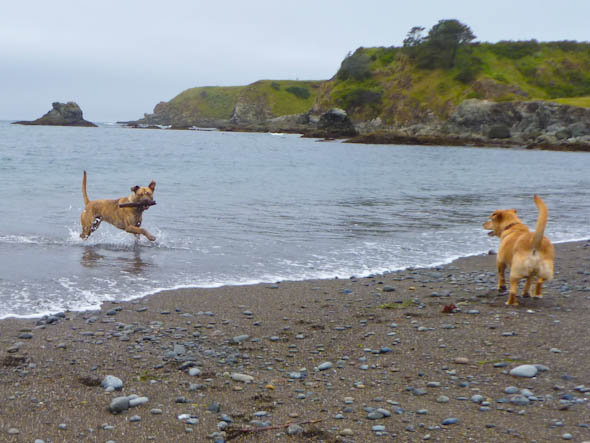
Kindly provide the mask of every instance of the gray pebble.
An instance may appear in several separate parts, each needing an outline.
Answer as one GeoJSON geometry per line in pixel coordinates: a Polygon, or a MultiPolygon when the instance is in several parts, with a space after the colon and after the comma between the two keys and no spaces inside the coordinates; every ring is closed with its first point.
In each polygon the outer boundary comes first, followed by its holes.
{"type": "Polygon", "coordinates": [[[129,401],[128,397],[115,397],[111,402],[109,408],[110,412],[115,413],[119,413],[129,409],[129,401]]]}
{"type": "Polygon", "coordinates": [[[201,370],[199,368],[193,367],[189,369],[188,374],[190,376],[198,376],[201,374],[201,370]]]}
{"type": "Polygon", "coordinates": [[[290,435],[299,435],[303,433],[304,431],[302,427],[300,425],[296,424],[292,424],[288,427],[287,432],[287,434],[290,435]]]}
{"type": "Polygon", "coordinates": [[[102,387],[108,391],[118,390],[122,389],[123,385],[123,384],[122,380],[116,377],[111,375],[107,375],[103,380],[101,383],[101,387],[102,387]]]}
{"type": "Polygon", "coordinates": [[[241,343],[245,341],[249,338],[249,335],[245,334],[242,335],[234,336],[232,340],[233,340],[234,343],[241,343]]]}
{"type": "Polygon", "coordinates": [[[533,365],[521,365],[514,368],[510,371],[510,375],[520,377],[524,377],[531,378],[537,375],[538,369],[533,365]]]}
{"type": "Polygon", "coordinates": [[[484,397],[482,395],[476,394],[471,397],[471,401],[475,403],[480,404],[482,401],[483,403],[484,397]]]}
{"type": "Polygon", "coordinates": [[[521,406],[525,406],[529,404],[530,402],[528,398],[522,395],[516,395],[510,398],[510,402],[513,404],[521,406]]]}
{"type": "Polygon", "coordinates": [[[148,397],[137,397],[135,398],[129,399],[129,407],[134,407],[145,404],[149,401],[148,397]]]}

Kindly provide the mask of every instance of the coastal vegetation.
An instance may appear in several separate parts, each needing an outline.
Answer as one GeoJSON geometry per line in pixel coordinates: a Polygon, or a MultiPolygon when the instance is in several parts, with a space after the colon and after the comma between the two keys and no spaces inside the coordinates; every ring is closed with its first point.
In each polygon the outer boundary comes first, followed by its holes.
{"type": "Polygon", "coordinates": [[[186,90],[168,102],[161,103],[140,122],[191,126],[209,122],[212,126],[223,127],[234,125],[263,124],[271,119],[285,116],[327,112],[335,107],[343,109],[355,125],[375,121],[379,127],[398,127],[438,121],[446,121],[459,105],[467,99],[480,99],[498,103],[532,101],[542,101],[590,108],[590,43],[571,41],[541,42],[535,40],[521,41],[477,42],[475,33],[464,23],[451,19],[441,20],[428,31],[423,26],[414,26],[408,32],[402,46],[359,48],[347,55],[331,79],[322,81],[262,80],[246,86],[224,87],[199,87],[186,90]]]}
{"type": "Polygon", "coordinates": [[[319,82],[309,81],[283,80],[262,80],[246,86],[222,87],[218,86],[196,87],[184,91],[170,101],[156,106],[155,113],[162,113],[171,117],[171,121],[163,122],[169,124],[197,124],[201,121],[229,120],[232,116],[237,103],[256,103],[268,109],[269,115],[288,115],[306,112],[313,106],[319,86],[319,82]]]}
{"type": "Polygon", "coordinates": [[[570,41],[549,42],[527,41],[501,41],[497,43],[473,43],[475,37],[469,28],[454,20],[443,20],[422,37],[423,27],[412,27],[402,47],[359,48],[347,56],[335,77],[324,84],[318,105],[322,110],[335,106],[344,108],[354,121],[379,117],[384,122],[401,123],[419,119],[428,114],[445,119],[463,100],[471,98],[485,99],[499,102],[529,100],[544,100],[577,106],[590,106],[590,44],[570,41]]]}

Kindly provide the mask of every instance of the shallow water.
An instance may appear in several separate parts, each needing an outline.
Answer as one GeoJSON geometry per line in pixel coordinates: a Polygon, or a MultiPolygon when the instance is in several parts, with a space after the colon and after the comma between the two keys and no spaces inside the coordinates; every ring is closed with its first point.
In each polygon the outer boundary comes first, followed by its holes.
{"type": "Polygon", "coordinates": [[[486,236],[481,224],[494,209],[516,207],[525,222],[534,226],[537,213],[531,195],[538,193],[545,199],[550,211],[547,235],[556,242],[590,237],[590,154],[479,148],[356,145],[337,142],[321,142],[292,135],[254,134],[193,131],[137,130],[110,125],[87,128],[18,126],[0,122],[0,318],[11,315],[28,316],[68,309],[86,309],[98,306],[102,301],[129,299],[167,288],[202,287],[270,281],[357,276],[447,262],[457,257],[481,253],[497,247],[497,241],[486,236]],[[145,186],[154,178],[157,182],[155,197],[158,204],[145,212],[143,226],[159,239],[154,243],[139,239],[103,223],[87,242],[80,239],[79,215],[83,208],[80,186],[83,170],[87,170],[89,198],[116,198],[128,195],[133,184],[145,186]]]}

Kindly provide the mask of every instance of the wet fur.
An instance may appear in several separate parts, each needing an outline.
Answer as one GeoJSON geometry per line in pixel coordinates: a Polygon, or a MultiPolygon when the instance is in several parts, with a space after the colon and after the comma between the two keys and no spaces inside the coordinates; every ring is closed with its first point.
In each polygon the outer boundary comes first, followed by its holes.
{"type": "Polygon", "coordinates": [[[155,190],[156,182],[152,181],[149,185],[145,187],[135,186],[131,188],[132,193],[130,196],[117,199],[107,200],[89,200],[86,189],[87,174],[84,170],[82,184],[82,192],[84,200],[85,208],[81,215],[81,220],[82,232],[79,236],[83,239],[87,239],[99,226],[102,221],[105,221],[120,229],[138,236],[143,235],[151,241],[155,241],[157,239],[147,231],[141,227],[143,211],[147,209],[147,206],[137,207],[130,207],[120,208],[119,203],[130,203],[153,202],[153,194],[155,190]]]}
{"type": "Polygon", "coordinates": [[[534,297],[541,298],[543,282],[553,279],[555,253],[553,245],[544,235],[548,212],[545,204],[541,198],[535,195],[534,201],[539,211],[535,232],[531,232],[527,226],[518,218],[516,209],[498,210],[491,214],[488,221],[483,224],[484,229],[490,230],[489,234],[501,238],[497,256],[498,290],[502,292],[506,290],[505,269],[510,268],[510,284],[507,305],[519,305],[516,298],[519,280],[526,278],[526,282],[523,291],[523,297],[530,297],[530,289],[533,279],[537,278],[534,297]]]}

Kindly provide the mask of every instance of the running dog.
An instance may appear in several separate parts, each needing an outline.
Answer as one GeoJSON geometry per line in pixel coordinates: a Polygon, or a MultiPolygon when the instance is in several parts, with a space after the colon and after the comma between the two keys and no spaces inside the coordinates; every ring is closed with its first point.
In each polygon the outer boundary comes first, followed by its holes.
{"type": "Polygon", "coordinates": [[[548,213],[546,205],[540,197],[535,195],[534,200],[539,212],[535,232],[531,232],[527,226],[518,218],[516,209],[497,210],[491,214],[488,221],[483,224],[483,228],[490,231],[487,235],[500,237],[500,244],[497,256],[498,288],[500,292],[506,291],[505,268],[510,267],[510,283],[509,294],[506,305],[519,305],[516,297],[519,281],[523,278],[527,279],[522,293],[525,298],[530,296],[530,289],[533,279],[537,277],[534,297],[541,298],[543,282],[552,280],[554,270],[554,246],[544,235],[548,213]]]}
{"type": "Polygon", "coordinates": [[[97,230],[101,222],[105,221],[120,229],[124,230],[137,236],[143,235],[152,242],[157,239],[146,230],[140,227],[142,222],[142,213],[150,206],[154,204],[153,195],[157,183],[153,181],[146,187],[135,186],[131,188],[132,193],[130,196],[117,199],[107,200],[95,200],[91,201],[88,197],[86,188],[87,174],[84,170],[82,184],[82,192],[84,200],[85,208],[81,215],[81,220],[82,232],[79,236],[83,239],[87,239],[93,232],[97,230]]]}

